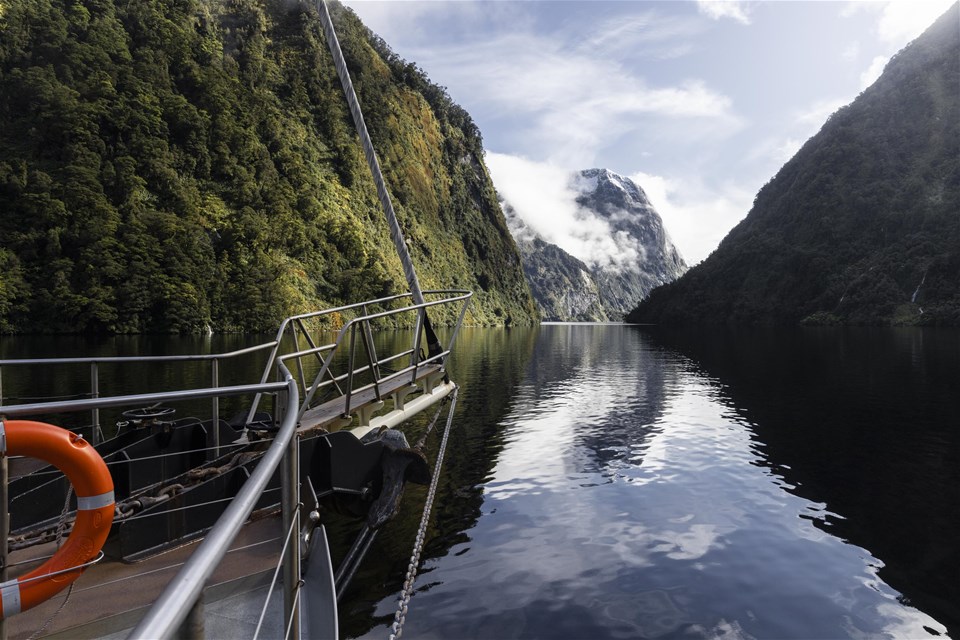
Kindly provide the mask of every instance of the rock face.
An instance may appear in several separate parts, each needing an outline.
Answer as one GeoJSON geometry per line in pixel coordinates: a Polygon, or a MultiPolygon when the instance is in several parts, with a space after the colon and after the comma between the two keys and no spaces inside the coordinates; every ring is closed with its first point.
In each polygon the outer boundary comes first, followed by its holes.
{"type": "Polygon", "coordinates": [[[629,309],[656,287],[674,280],[686,271],[687,266],[667,235],[661,219],[641,188],[631,180],[606,169],[589,169],[571,175],[570,186],[574,193],[578,219],[582,225],[603,228],[605,246],[593,248],[579,258],[550,242],[528,224],[508,202],[502,202],[508,225],[520,249],[524,272],[534,297],[547,321],[619,321],[629,309]]]}
{"type": "Polygon", "coordinates": [[[545,321],[606,321],[610,319],[602,304],[598,286],[588,266],[556,245],[546,242],[532,231],[509,204],[502,203],[507,222],[520,250],[524,274],[545,321]]]}
{"type": "Polygon", "coordinates": [[[890,60],[881,77],[852,103],[836,112],[758,194],[747,217],[728,234],[715,252],[679,280],[655,291],[628,316],[629,321],[663,324],[723,323],[732,324],[887,324],[960,325],[960,49],[960,6],[954,4],[934,25],[890,60]]]}

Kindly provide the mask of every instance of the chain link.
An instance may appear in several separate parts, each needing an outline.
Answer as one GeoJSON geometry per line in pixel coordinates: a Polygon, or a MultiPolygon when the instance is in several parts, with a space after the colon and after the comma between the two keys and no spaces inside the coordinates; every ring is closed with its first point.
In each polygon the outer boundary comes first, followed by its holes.
{"type": "Polygon", "coordinates": [[[388,640],[396,640],[402,636],[402,628],[405,622],[422,551],[425,543],[428,524],[435,496],[441,469],[450,433],[459,387],[456,387],[453,392],[444,433],[438,454],[433,476],[424,505],[424,509],[416,536],[403,587],[398,600],[398,606],[388,640]]]}

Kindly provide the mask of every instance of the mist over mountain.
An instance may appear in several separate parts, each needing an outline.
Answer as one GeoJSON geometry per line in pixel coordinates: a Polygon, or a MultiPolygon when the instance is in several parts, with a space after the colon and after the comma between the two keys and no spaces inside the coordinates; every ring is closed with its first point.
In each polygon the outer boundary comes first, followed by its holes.
{"type": "Polygon", "coordinates": [[[851,104],[838,110],[757,195],[751,210],[708,258],[675,282],[656,290],[627,316],[629,321],[666,324],[705,323],[770,324],[812,323],[960,325],[960,27],[960,5],[955,4],[923,34],[890,60],[880,78],[851,104]]]}
{"type": "MultiPolygon", "coordinates": [[[[120,333],[270,330],[286,315],[406,291],[406,286],[316,13],[303,2],[155,0],[149,2],[20,0],[0,2],[0,332],[120,333]]],[[[415,65],[399,58],[349,10],[334,1],[331,14],[423,288],[462,288],[476,291],[466,321],[475,324],[531,323],[538,316],[484,163],[481,136],[471,117],[415,65]]]]}
{"type": "MultiPolygon", "coordinates": [[[[568,250],[549,241],[509,201],[503,203],[508,225],[520,250],[525,274],[545,320],[562,321],[617,321],[652,289],[675,279],[685,272],[686,265],[669,238],[660,217],[641,188],[631,180],[606,169],[589,169],[570,175],[569,185],[573,196],[575,227],[568,235],[568,250]]],[[[551,211],[541,211],[537,216],[539,225],[550,224],[551,211]]]]}

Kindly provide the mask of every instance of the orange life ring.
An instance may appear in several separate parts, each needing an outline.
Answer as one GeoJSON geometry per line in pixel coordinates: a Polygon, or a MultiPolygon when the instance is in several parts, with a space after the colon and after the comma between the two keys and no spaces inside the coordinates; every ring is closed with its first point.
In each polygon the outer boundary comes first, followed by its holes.
{"type": "Polygon", "coordinates": [[[4,620],[48,599],[69,585],[81,575],[84,565],[95,558],[101,549],[109,533],[114,513],[114,486],[108,468],[96,450],[80,436],[67,430],[45,423],[22,420],[0,421],[0,438],[5,438],[7,455],[21,455],[41,459],[57,467],[72,484],[77,497],[77,514],[73,529],[66,541],[56,554],[40,566],[24,575],[0,584],[0,611],[4,620]]]}

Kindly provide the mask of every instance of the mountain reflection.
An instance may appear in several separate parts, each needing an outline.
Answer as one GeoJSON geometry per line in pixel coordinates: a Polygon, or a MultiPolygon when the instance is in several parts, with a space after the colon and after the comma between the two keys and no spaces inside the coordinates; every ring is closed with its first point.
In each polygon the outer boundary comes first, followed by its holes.
{"type": "MultiPolygon", "coordinates": [[[[516,408],[526,422],[543,415],[552,430],[569,429],[574,442],[563,448],[575,472],[587,474],[599,473],[609,476],[625,465],[640,465],[653,437],[663,429],[657,424],[662,417],[668,387],[676,384],[677,368],[666,366],[650,352],[641,334],[615,326],[562,324],[545,326],[527,370],[524,382],[525,393],[516,408]]],[[[543,446],[544,439],[532,446],[543,446]]]]}

